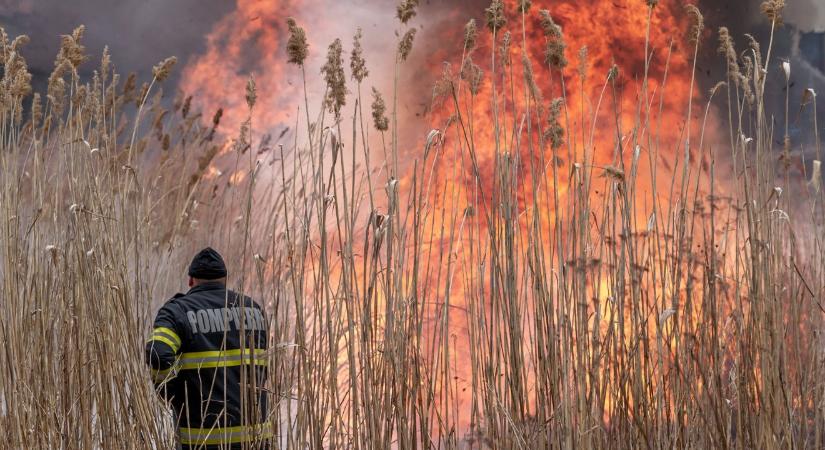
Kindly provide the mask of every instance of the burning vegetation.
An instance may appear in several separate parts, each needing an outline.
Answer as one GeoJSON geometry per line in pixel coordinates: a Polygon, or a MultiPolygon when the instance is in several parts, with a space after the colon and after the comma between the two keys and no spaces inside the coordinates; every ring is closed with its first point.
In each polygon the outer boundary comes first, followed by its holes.
{"type": "MultiPolygon", "coordinates": [[[[28,39],[2,37],[2,191],[0,354],[0,428],[6,431],[3,448],[173,448],[175,429],[153,390],[140,353],[155,300],[172,295],[190,251],[206,244],[222,249],[230,268],[230,285],[265,304],[272,338],[268,356],[271,424],[282,448],[822,448],[825,444],[825,342],[822,337],[825,266],[820,143],[814,89],[790,90],[790,65],[774,54],[773,43],[706,28],[699,8],[671,1],[492,1],[442,46],[446,61],[424,66],[439,79],[428,91],[427,133],[412,141],[402,133],[416,119],[399,106],[405,73],[417,70],[416,48],[428,31],[418,27],[419,1],[405,0],[396,6],[396,35],[371,36],[357,29],[352,40],[336,38],[326,48],[310,40],[313,30],[262,1],[238,0],[238,10],[217,24],[204,55],[186,63],[181,84],[186,93],[166,102],[160,89],[178,59],[160,61],[143,87],[114,73],[107,51],[91,79],[80,78],[77,67],[88,62],[81,28],[64,37],[46,95],[32,94],[24,47],[28,39]],[[795,143],[764,102],[769,73],[784,73],[788,109],[813,110],[807,141],[795,143]],[[702,92],[696,78],[699,52],[717,48],[727,72],[709,92],[702,92]],[[363,43],[392,37],[395,51],[390,61],[371,62],[363,43]],[[254,40],[264,70],[240,77],[239,62],[254,40]],[[792,163],[795,147],[814,146],[814,160],[792,163]],[[326,58],[315,68],[313,52],[326,58]]],[[[761,8],[772,30],[782,25],[783,1],[771,0],[761,8]]]]}

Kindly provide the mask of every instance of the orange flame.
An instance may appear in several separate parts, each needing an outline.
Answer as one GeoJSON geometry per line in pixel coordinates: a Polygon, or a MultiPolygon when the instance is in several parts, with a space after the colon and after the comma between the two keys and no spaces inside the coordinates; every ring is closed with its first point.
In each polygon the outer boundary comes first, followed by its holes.
{"type": "MultiPolygon", "coordinates": [[[[565,143],[557,150],[555,162],[568,173],[572,160],[581,162],[586,152],[592,152],[594,167],[619,166],[618,154],[630,165],[634,150],[631,146],[633,133],[638,136],[640,164],[646,164],[649,145],[653,141],[674,151],[658,155],[657,165],[666,173],[672,173],[677,161],[683,163],[687,105],[691,98],[691,68],[692,50],[683,35],[687,27],[681,7],[672,3],[662,4],[653,10],[650,22],[649,62],[647,92],[643,92],[642,80],[645,75],[644,53],[648,19],[648,8],[643,0],[601,1],[581,1],[535,2],[523,23],[517,10],[518,0],[508,2],[509,28],[514,42],[510,55],[513,69],[497,67],[495,77],[498,110],[522,120],[526,110],[521,53],[525,50],[532,63],[533,75],[542,96],[542,106],[547,109],[552,99],[564,97],[565,102],[560,122],[565,129],[565,143]],[[548,7],[553,18],[563,29],[569,63],[560,78],[558,71],[543,65],[545,44],[536,9],[548,7]],[[620,72],[614,88],[606,78],[614,63],[620,72]],[[639,115],[642,129],[633,129],[639,115]],[[639,111],[638,105],[646,101],[649,106],[639,111]],[[576,56],[586,48],[586,58],[576,56]],[[526,48],[522,47],[522,31],[526,40],[526,48]],[[579,75],[580,69],[587,73],[583,80],[579,75]]],[[[489,73],[484,73],[485,79],[477,95],[471,101],[469,93],[460,93],[459,106],[472,128],[482,190],[490,192],[496,155],[496,138],[492,112],[493,88],[489,73]]],[[[520,179],[529,180],[529,166],[543,160],[546,167],[554,158],[548,144],[538,151],[537,130],[533,131],[532,144],[526,141],[526,124],[504,120],[499,123],[499,141],[508,144],[508,151],[520,148],[520,179]],[[508,142],[514,135],[521,145],[508,142]]],[[[498,32],[498,42],[493,43],[489,32],[480,30],[482,42],[471,56],[477,61],[490,61],[492,49],[500,50],[502,32],[498,32]]],[[[699,155],[697,130],[700,126],[702,106],[694,95],[693,139],[690,158],[693,162],[699,155]]],[[[641,194],[651,195],[650,167],[641,166],[636,190],[641,194]]],[[[445,164],[438,168],[438,178],[447,183],[454,179],[453,167],[445,164]]],[[[444,124],[455,108],[451,104],[436,114],[436,123],[444,124]]],[[[466,164],[463,182],[467,188],[475,182],[470,164],[466,164]]],[[[566,192],[566,182],[558,188],[560,196],[566,192]]],[[[530,192],[522,190],[522,197],[530,192]]],[[[460,56],[454,59],[460,64],[460,56]]]]}
{"type": "MultiPolygon", "coordinates": [[[[206,37],[207,48],[206,52],[190,60],[183,71],[181,86],[183,91],[194,95],[193,100],[209,117],[218,108],[224,109],[221,127],[225,135],[233,136],[237,134],[241,124],[248,117],[248,109],[243,95],[248,77],[254,73],[259,92],[267,94],[261,106],[253,112],[253,126],[260,125],[267,127],[291,123],[290,116],[300,95],[298,87],[286,73],[286,61],[283,55],[283,49],[286,43],[285,16],[283,11],[295,9],[296,0],[237,0],[237,8],[218,22],[206,37]]],[[[299,1],[306,7],[311,7],[311,2],[299,1]]]]}
{"type": "MultiPolygon", "coordinates": [[[[651,202],[654,180],[649,177],[652,146],[673,151],[659,153],[653,162],[668,184],[677,164],[683,165],[688,103],[699,98],[696,87],[691,93],[692,52],[684,37],[688,24],[679,2],[661,2],[651,13],[644,0],[576,0],[536,1],[523,23],[515,0],[507,1],[508,25],[513,37],[512,66],[503,70],[500,61],[496,61],[496,74],[487,73],[478,93],[472,97],[466,92],[460,93],[459,107],[472,123],[478,178],[464,153],[457,152],[440,156],[445,163],[435,165],[430,203],[460,211],[472,203],[479,188],[488,197],[492,190],[495,164],[503,149],[496,147],[496,128],[492,114],[494,97],[497,109],[507,115],[499,124],[499,139],[511,151],[519,150],[518,179],[529,180],[532,165],[543,171],[550,163],[559,167],[559,196],[565,195],[572,164],[590,155],[597,177],[605,167],[631,166],[636,150],[632,144],[639,143],[637,194],[651,202]],[[522,120],[527,106],[523,80],[522,51],[533,61],[533,76],[542,94],[542,105],[546,110],[552,98],[565,97],[561,123],[565,129],[565,144],[554,153],[547,145],[539,149],[538,131],[527,137],[522,120]],[[570,64],[560,73],[542,64],[545,42],[536,13],[539,8],[548,8],[555,21],[563,28],[570,64]],[[614,83],[607,75],[615,63],[621,73],[614,83]],[[579,61],[576,55],[586,46],[586,57],[579,61]],[[647,65],[644,56],[647,41],[650,60],[647,65]],[[648,66],[646,91],[642,82],[648,66]]],[[[279,0],[278,4],[262,0],[238,0],[236,11],[221,20],[208,37],[208,51],[185,68],[182,85],[207,110],[223,107],[226,112],[223,129],[233,134],[248,113],[242,92],[251,66],[262,95],[252,121],[265,127],[294,123],[293,111],[304,102],[302,90],[290,78],[283,52],[286,40],[284,9],[296,7],[299,0],[279,0]]],[[[425,60],[432,75],[439,72],[444,57],[460,68],[462,53],[459,41],[452,50],[417,48],[416,53],[434,55],[425,60]]],[[[471,55],[478,63],[499,57],[501,32],[496,43],[485,27],[479,26],[479,46],[471,55]]],[[[463,360],[469,360],[468,338],[442,344],[451,346],[462,361],[457,362],[454,392],[463,392],[458,385],[472,378],[463,360]]],[[[691,164],[704,161],[704,153],[697,144],[704,106],[696,102],[691,127],[694,136],[689,151],[691,164]]],[[[451,289],[450,301],[460,308],[468,307],[459,263],[455,263],[456,283],[451,289]]],[[[541,202],[541,210],[530,212],[542,217],[543,227],[550,228],[561,206],[549,200],[541,202]]],[[[443,106],[433,109],[432,122],[442,127],[456,112],[448,99],[443,106]]],[[[461,313],[451,316],[451,331],[465,336],[470,327],[461,313]]],[[[518,187],[519,210],[524,211],[531,193],[528,180],[518,187]]],[[[459,427],[466,429],[471,418],[465,414],[459,418],[459,427]]],[[[607,296],[607,288],[599,285],[596,295],[607,296]]],[[[401,148],[414,148],[415,142],[401,142],[401,148]]],[[[438,257],[439,249],[431,247],[432,257],[438,257]]],[[[377,62],[392,67],[393,60],[377,62]]],[[[392,80],[378,80],[388,86],[392,80]]],[[[301,9],[313,7],[304,2],[301,9]]]]}

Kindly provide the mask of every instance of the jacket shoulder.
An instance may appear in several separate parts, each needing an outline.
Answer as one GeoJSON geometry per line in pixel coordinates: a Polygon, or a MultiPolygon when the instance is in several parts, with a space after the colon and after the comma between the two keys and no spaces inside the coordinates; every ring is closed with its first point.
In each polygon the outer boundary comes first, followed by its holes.
{"type": "Polygon", "coordinates": [[[184,306],[180,302],[186,295],[178,293],[163,304],[157,312],[154,323],[155,327],[162,326],[178,330],[178,334],[180,335],[180,331],[178,325],[187,323],[186,315],[184,306]]]}
{"type": "Polygon", "coordinates": [[[164,306],[170,305],[176,303],[178,299],[182,298],[186,296],[186,294],[180,293],[176,293],[174,296],[167,300],[164,304],[164,306]]]}

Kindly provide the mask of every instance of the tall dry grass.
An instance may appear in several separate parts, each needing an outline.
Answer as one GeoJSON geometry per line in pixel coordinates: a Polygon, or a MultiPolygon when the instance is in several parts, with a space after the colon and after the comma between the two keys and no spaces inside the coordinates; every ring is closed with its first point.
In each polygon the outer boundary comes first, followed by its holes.
{"type": "MultiPolygon", "coordinates": [[[[685,107],[686,133],[676,153],[662,139],[662,98],[669,90],[649,90],[646,64],[629,140],[617,129],[620,68],[591,74],[584,63],[578,76],[604,79],[594,112],[566,101],[564,36],[549,15],[524,6],[505,35],[503,6],[495,0],[486,11],[486,32],[467,25],[460,74],[446,74],[437,89],[452,119],[426,137],[420,153],[400,155],[397,82],[388,102],[373,90],[372,111],[363,112],[362,84],[367,76],[361,51],[351,53],[354,82],[347,87],[342,43],[332,43],[323,72],[327,92],[321,105],[302,98],[293,142],[279,142],[248,119],[240,130],[220,130],[221,111],[197,114],[186,97],[164,102],[161,87],[174,61],[162,61],[142,89],[112,72],[107,53],[90,81],[79,78],[77,68],[86,62],[81,27],[65,37],[46,95],[31,95],[22,39],[3,38],[2,167],[2,312],[0,316],[0,425],[3,448],[171,448],[175,436],[170,415],[153,391],[141,348],[157,303],[181,287],[183,268],[192,250],[208,243],[225,251],[231,270],[230,284],[264,302],[272,325],[269,390],[277,442],[283,448],[822,448],[825,405],[821,299],[825,293],[819,138],[814,111],[815,172],[800,175],[777,159],[775,126],[765,105],[766,71],[779,70],[770,43],[764,54],[754,41],[740,54],[725,30],[720,32],[729,75],[701,104],[694,96],[685,107]],[[541,20],[549,43],[546,61],[518,60],[517,46],[527,47],[526,21],[541,20]],[[478,164],[479,124],[492,123],[495,157],[492,180],[484,179],[478,164]],[[723,151],[704,140],[712,104],[726,117],[729,143],[723,151]],[[481,67],[471,60],[479,32],[506,47],[481,67]],[[472,173],[471,183],[442,188],[433,168],[455,162],[453,174],[472,173]],[[594,163],[593,142],[616,139],[612,165],[594,163]],[[538,92],[531,67],[543,64],[558,82],[551,92],[538,92]],[[656,174],[656,160],[666,156],[678,162],[672,174],[656,174]],[[490,117],[475,117],[474,102],[490,102],[490,117]],[[584,118],[581,136],[570,134],[572,116],[584,118]],[[492,83],[492,99],[477,96],[482,82],[492,83]],[[637,187],[641,179],[652,179],[652,192],[637,187]]],[[[289,59],[306,78],[306,37],[298,24],[290,20],[289,59]]],[[[394,73],[408,70],[406,59],[415,43],[415,27],[400,37],[394,73]]],[[[701,14],[692,9],[694,61],[701,44],[701,14]]],[[[403,27],[414,15],[417,2],[402,2],[397,11],[403,27]]],[[[259,94],[252,79],[246,93],[250,114],[259,94]]],[[[766,12],[775,27],[782,6],[770,1],[766,12]]],[[[657,1],[645,5],[651,18],[657,1]]]]}

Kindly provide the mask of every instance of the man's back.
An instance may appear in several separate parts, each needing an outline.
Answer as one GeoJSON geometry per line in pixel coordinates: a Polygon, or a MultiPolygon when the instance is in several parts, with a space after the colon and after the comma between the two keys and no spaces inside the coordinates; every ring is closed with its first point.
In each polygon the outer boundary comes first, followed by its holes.
{"type": "Polygon", "coordinates": [[[222,282],[208,281],[197,285],[184,295],[179,294],[170,300],[159,310],[146,351],[156,385],[163,391],[178,417],[179,437],[184,447],[211,448],[240,448],[242,442],[254,442],[268,437],[268,428],[262,425],[266,419],[267,406],[263,388],[266,377],[267,324],[261,308],[248,297],[242,297],[227,289],[222,282]]]}

